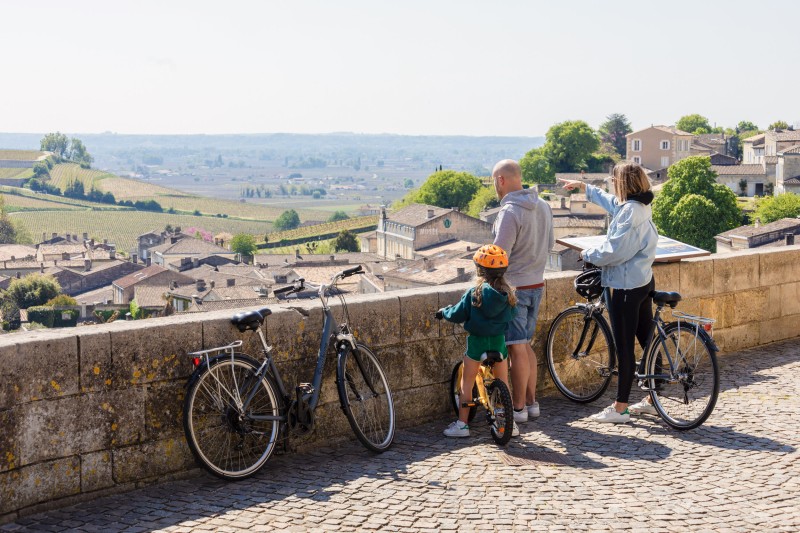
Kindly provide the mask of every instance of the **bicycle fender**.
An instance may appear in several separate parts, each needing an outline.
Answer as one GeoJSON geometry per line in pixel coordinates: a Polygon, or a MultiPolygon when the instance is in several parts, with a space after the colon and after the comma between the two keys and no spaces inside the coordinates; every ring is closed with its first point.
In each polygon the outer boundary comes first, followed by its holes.
{"type": "MultiPolygon", "coordinates": [[[[230,359],[231,358],[230,354],[222,354],[211,358],[208,361],[204,358],[200,365],[196,368],[187,381],[184,388],[188,389],[196,382],[200,375],[208,369],[208,365],[213,364],[218,360],[226,358],[230,359]]],[[[244,360],[254,365],[257,370],[261,363],[257,362],[254,358],[246,354],[240,353],[236,353],[235,356],[236,359],[244,360]]]]}

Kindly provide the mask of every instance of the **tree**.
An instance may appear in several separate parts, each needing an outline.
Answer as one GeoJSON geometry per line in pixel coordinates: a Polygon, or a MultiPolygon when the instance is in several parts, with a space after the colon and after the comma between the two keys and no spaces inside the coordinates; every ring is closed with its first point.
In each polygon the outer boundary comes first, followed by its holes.
{"type": "Polygon", "coordinates": [[[756,205],[755,216],[759,218],[762,223],[768,223],[785,218],[794,218],[800,216],[800,195],[792,193],[784,193],[776,196],[766,196],[756,201],[756,205]]]}
{"type": "Polygon", "coordinates": [[[682,160],[669,167],[668,180],[652,205],[653,219],[661,234],[707,250],[715,250],[715,235],[739,226],[741,221],[741,212],[737,204],[734,192],[726,186],[716,183],[716,174],[711,168],[710,157],[694,156],[682,160]]]}
{"type": "Polygon", "coordinates": [[[532,184],[541,183],[551,184],[555,182],[555,172],[547,156],[542,148],[534,148],[525,154],[519,163],[521,168],[523,182],[532,184]]]}
{"type": "Polygon", "coordinates": [[[447,208],[454,207],[464,210],[482,185],[477,177],[465,172],[458,172],[451,170],[445,171],[438,171],[429,176],[417,193],[416,202],[447,208]]]}
{"type": "Polygon", "coordinates": [[[253,235],[242,233],[235,235],[231,241],[231,250],[236,253],[242,256],[253,256],[257,249],[257,247],[255,239],[253,235]]]}
{"type": "Polygon", "coordinates": [[[52,275],[48,275],[33,273],[21,278],[16,278],[12,280],[7,291],[9,295],[13,299],[20,309],[27,309],[28,307],[42,305],[56,296],[61,292],[61,288],[58,282],[52,275]]]}
{"type": "Polygon", "coordinates": [[[0,194],[0,244],[13,244],[17,242],[17,232],[15,227],[8,215],[5,206],[4,196],[0,194]]]}
{"type": "Polygon", "coordinates": [[[737,124],[736,131],[738,133],[749,131],[754,131],[759,129],[755,124],[749,121],[741,121],[737,124]]]}
{"type": "Polygon", "coordinates": [[[68,295],[64,294],[59,294],[45,303],[45,305],[55,307],[60,306],[62,307],[77,306],[78,304],[76,299],[68,295]]]}
{"type": "Polygon", "coordinates": [[[703,128],[707,134],[709,132],[713,129],[707,118],[698,114],[692,114],[681,117],[676,124],[676,127],[680,130],[685,131],[689,133],[698,134],[696,130],[703,128]]]}
{"type": "Polygon", "coordinates": [[[70,146],[67,155],[68,159],[80,164],[88,166],[94,161],[93,157],[89,154],[81,140],[73,137],[70,142],[70,146]]]}
{"type": "Polygon", "coordinates": [[[285,211],[275,220],[273,225],[275,230],[280,231],[290,230],[299,227],[300,223],[300,219],[298,213],[293,209],[285,211]]]}
{"type": "Polygon", "coordinates": [[[46,134],[45,136],[40,142],[40,149],[43,151],[49,151],[54,153],[57,157],[62,159],[65,158],[69,145],[69,141],[66,135],[57,132],[46,134]]]}
{"type": "Polygon", "coordinates": [[[466,212],[469,216],[478,217],[481,211],[499,206],[499,201],[493,187],[482,187],[475,195],[468,205],[466,212]]]}
{"type": "Polygon", "coordinates": [[[784,130],[789,128],[789,124],[785,121],[779,120],[769,125],[768,130],[772,131],[780,129],[780,130],[784,130]]]}
{"type": "Polygon", "coordinates": [[[79,199],[83,198],[85,194],[85,190],[84,185],[81,180],[75,179],[68,184],[63,193],[65,197],[75,198],[79,199]]]}
{"type": "Polygon", "coordinates": [[[344,211],[336,211],[328,218],[328,222],[334,222],[342,220],[346,220],[350,218],[344,211]]]}
{"type": "Polygon", "coordinates": [[[598,149],[600,142],[595,132],[585,121],[567,121],[551,126],[546,135],[546,141],[543,147],[544,154],[550,163],[554,172],[573,172],[585,168],[587,158],[598,149]]]}
{"type": "Polygon", "coordinates": [[[355,252],[361,251],[357,236],[348,230],[343,230],[338,235],[333,242],[333,246],[336,251],[355,252]]]}
{"type": "Polygon", "coordinates": [[[413,179],[409,178],[404,179],[404,183],[403,187],[406,189],[411,189],[414,187],[414,183],[413,179]]]}
{"type": "Polygon", "coordinates": [[[601,141],[612,146],[619,156],[625,158],[627,147],[627,142],[626,135],[632,132],[631,125],[627,118],[624,114],[618,114],[614,113],[606,117],[606,122],[600,125],[598,131],[601,141]]]}

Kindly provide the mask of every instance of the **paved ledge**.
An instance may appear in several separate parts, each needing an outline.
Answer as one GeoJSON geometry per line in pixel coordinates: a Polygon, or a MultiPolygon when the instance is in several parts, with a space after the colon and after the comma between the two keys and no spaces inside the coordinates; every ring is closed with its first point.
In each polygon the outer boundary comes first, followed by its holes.
{"type": "Polygon", "coordinates": [[[510,467],[503,459],[503,451],[492,443],[485,427],[479,427],[468,440],[448,440],[440,434],[449,417],[398,432],[396,444],[388,453],[375,456],[356,444],[316,449],[308,453],[276,456],[257,476],[243,482],[227,484],[204,474],[21,519],[0,527],[0,531],[356,531],[590,530],[679,531],[797,531],[800,527],[800,386],[800,349],[795,341],[786,341],[727,355],[721,362],[721,395],[712,417],[699,429],[682,433],[671,430],[656,417],[644,416],[625,426],[600,425],[585,418],[611,401],[610,395],[591,405],[578,405],[556,396],[541,398],[542,417],[521,426],[522,437],[514,439],[507,452],[516,455],[532,451],[563,464],[541,463],[510,467]]]}

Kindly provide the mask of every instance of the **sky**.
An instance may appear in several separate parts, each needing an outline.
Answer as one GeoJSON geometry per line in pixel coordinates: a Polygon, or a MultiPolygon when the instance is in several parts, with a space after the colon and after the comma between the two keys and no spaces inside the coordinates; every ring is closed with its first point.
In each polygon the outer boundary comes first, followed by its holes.
{"type": "Polygon", "coordinates": [[[146,134],[217,133],[387,133],[413,135],[542,136],[554,123],[582,119],[597,128],[610,113],[624,113],[637,130],[653,124],[674,124],[683,114],[700,113],[721,127],[748,120],[765,129],[772,121],[800,122],[800,107],[794,97],[800,84],[800,69],[795,58],[800,42],[800,3],[795,0],[591,1],[487,0],[280,0],[179,1],[3,0],[0,5],[0,132],[133,133],[146,134]]]}

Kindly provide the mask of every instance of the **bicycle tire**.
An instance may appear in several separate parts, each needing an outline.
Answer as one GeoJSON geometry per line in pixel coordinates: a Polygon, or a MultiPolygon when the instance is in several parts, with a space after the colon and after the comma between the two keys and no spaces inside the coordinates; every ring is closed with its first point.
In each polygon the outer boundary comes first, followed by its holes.
{"type": "MultiPolygon", "coordinates": [[[[459,361],[454,367],[451,377],[450,384],[450,394],[451,404],[454,410],[455,416],[459,418],[460,412],[460,392],[463,369],[463,361],[459,361]]],[[[477,412],[477,404],[469,408],[468,418],[468,422],[472,422],[477,412]]],[[[471,401],[475,401],[479,394],[477,384],[473,384],[471,401]]]]}
{"type": "MultiPolygon", "coordinates": [[[[654,407],[663,420],[671,427],[680,430],[688,430],[696,428],[708,419],[714,409],[719,393],[719,369],[716,356],[717,348],[709,336],[695,324],[687,322],[666,324],[664,330],[667,340],[667,350],[673,360],[677,373],[672,380],[649,380],[650,396],[654,407]]],[[[654,342],[649,352],[647,363],[647,374],[652,375],[661,373],[660,367],[666,360],[661,352],[663,348],[661,342],[654,342]]]]}
{"type": "Polygon", "coordinates": [[[281,414],[282,408],[276,386],[268,375],[255,382],[253,378],[260,364],[248,356],[237,353],[232,356],[224,355],[211,359],[208,366],[201,366],[190,379],[184,403],[183,422],[185,435],[190,449],[197,462],[213,475],[229,481],[245,479],[255,474],[267,461],[274,451],[281,434],[281,414]],[[237,407],[233,397],[246,398],[252,391],[253,397],[249,404],[249,415],[274,416],[274,420],[251,420],[237,407]]]}
{"type": "Polygon", "coordinates": [[[337,385],[342,409],[353,431],[360,442],[369,450],[380,453],[388,449],[392,444],[395,431],[395,411],[391,391],[384,371],[378,359],[368,347],[358,342],[355,351],[349,347],[339,352],[337,368],[337,385]]]}
{"type": "Polygon", "coordinates": [[[513,405],[511,395],[507,385],[498,379],[495,379],[487,385],[487,392],[489,399],[489,403],[488,407],[491,424],[491,434],[494,440],[497,444],[502,446],[508,443],[513,435],[513,405]],[[503,416],[501,420],[498,416],[498,407],[503,409],[503,416]]]}
{"type": "Polygon", "coordinates": [[[585,324],[588,311],[585,307],[573,306],[561,312],[555,319],[549,329],[546,346],[546,359],[549,372],[557,389],[567,398],[578,403],[586,403],[594,401],[605,392],[610,383],[615,362],[615,354],[612,334],[609,325],[603,316],[594,312],[589,319],[591,323],[583,339],[586,346],[594,330],[594,340],[590,352],[582,351],[575,355],[585,324]]]}

